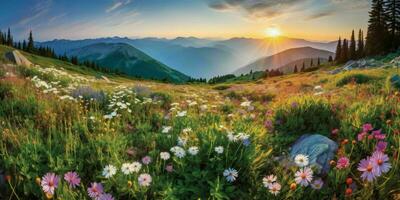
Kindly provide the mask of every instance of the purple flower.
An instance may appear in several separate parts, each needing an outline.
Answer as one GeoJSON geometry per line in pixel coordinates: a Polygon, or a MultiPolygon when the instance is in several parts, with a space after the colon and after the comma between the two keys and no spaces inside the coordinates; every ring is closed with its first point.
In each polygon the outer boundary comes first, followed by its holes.
{"type": "Polygon", "coordinates": [[[324,183],[321,178],[317,178],[319,179],[314,180],[312,184],[311,183],[311,187],[315,190],[320,190],[322,187],[324,183]]]}
{"type": "Polygon", "coordinates": [[[114,200],[113,196],[111,194],[105,193],[106,194],[102,194],[99,199],[100,200],[114,200]]]}
{"type": "Polygon", "coordinates": [[[91,183],[91,187],[89,188],[88,189],[88,194],[91,198],[95,199],[99,199],[102,195],[104,192],[104,191],[103,187],[101,183],[93,182],[95,183],[91,183]]]}
{"type": "Polygon", "coordinates": [[[42,179],[41,184],[43,191],[46,193],[53,195],[55,190],[58,186],[59,178],[60,177],[54,174],[56,173],[47,173],[42,179]]]}
{"type": "Polygon", "coordinates": [[[152,160],[150,156],[146,156],[142,158],[142,163],[146,165],[150,164],[152,160]]]}
{"type": "Polygon", "coordinates": [[[243,141],[243,145],[246,147],[248,147],[251,143],[250,139],[246,138],[248,139],[244,139],[243,141]]]}
{"type": "Polygon", "coordinates": [[[68,183],[71,188],[74,188],[79,185],[81,180],[77,173],[75,172],[67,172],[64,176],[64,180],[68,183]]]}
{"type": "Polygon", "coordinates": [[[367,123],[362,126],[363,132],[368,132],[373,130],[373,126],[369,123],[367,123]]]}
{"type": "Polygon", "coordinates": [[[366,157],[368,158],[361,160],[358,166],[358,170],[361,172],[363,172],[361,176],[361,178],[364,180],[368,180],[366,181],[371,182],[376,179],[376,169],[374,167],[373,163],[371,161],[370,157],[366,157]]]}
{"type": "Polygon", "coordinates": [[[297,108],[298,107],[298,103],[296,102],[292,102],[291,107],[293,108],[297,108]]]}
{"type": "Polygon", "coordinates": [[[381,141],[379,141],[376,146],[376,151],[379,151],[384,152],[385,151],[387,146],[387,142],[381,141]]]}
{"type": "Polygon", "coordinates": [[[377,176],[379,176],[383,173],[385,173],[389,171],[391,167],[391,165],[392,164],[388,163],[389,159],[389,157],[385,154],[380,151],[375,151],[372,156],[371,159],[372,164],[373,164],[376,171],[377,176]]]}

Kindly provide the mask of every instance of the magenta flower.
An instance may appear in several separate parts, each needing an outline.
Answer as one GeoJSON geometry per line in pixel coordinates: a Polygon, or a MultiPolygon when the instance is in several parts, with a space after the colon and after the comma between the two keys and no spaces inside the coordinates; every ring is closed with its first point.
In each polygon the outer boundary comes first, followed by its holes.
{"type": "Polygon", "coordinates": [[[380,140],[384,140],[385,138],[385,134],[383,134],[381,133],[381,129],[374,131],[372,131],[372,133],[375,138],[375,139],[380,140]]]}
{"type": "Polygon", "coordinates": [[[71,188],[74,188],[79,185],[81,180],[77,173],[75,172],[67,172],[64,176],[64,180],[68,183],[71,188]]]}
{"type": "Polygon", "coordinates": [[[367,134],[366,132],[362,132],[358,134],[357,137],[358,141],[362,141],[365,137],[367,134]]]}
{"type": "Polygon", "coordinates": [[[371,161],[374,166],[375,170],[376,168],[376,172],[377,176],[379,176],[383,173],[385,173],[389,171],[391,167],[391,165],[392,164],[388,163],[389,159],[389,157],[385,154],[380,151],[375,151],[377,152],[374,152],[371,158],[371,161]]]}
{"type": "Polygon", "coordinates": [[[337,166],[335,166],[339,169],[344,169],[349,167],[350,163],[349,159],[346,157],[342,157],[340,158],[339,158],[337,162],[337,166]]]}
{"type": "Polygon", "coordinates": [[[142,163],[146,165],[150,164],[152,160],[150,156],[146,156],[142,158],[142,163]]]}
{"type": "Polygon", "coordinates": [[[101,183],[93,182],[95,183],[91,183],[91,186],[92,187],[88,188],[88,194],[91,198],[96,199],[98,199],[103,195],[104,191],[103,187],[101,183]]]}
{"type": "Polygon", "coordinates": [[[54,195],[54,192],[57,187],[58,187],[59,178],[60,177],[54,174],[56,173],[48,173],[42,178],[41,185],[44,192],[49,194],[54,195]]]}
{"type": "Polygon", "coordinates": [[[376,146],[376,151],[384,152],[385,151],[387,146],[387,142],[381,141],[379,141],[376,146]]]}
{"type": "Polygon", "coordinates": [[[105,193],[106,194],[102,194],[99,199],[100,200],[114,200],[114,198],[111,194],[105,193]]]}
{"type": "Polygon", "coordinates": [[[370,157],[366,157],[368,158],[361,160],[358,166],[358,170],[361,172],[363,172],[361,176],[361,177],[364,181],[367,180],[369,182],[371,182],[376,179],[376,169],[374,167],[373,163],[371,161],[370,157]]]}
{"type": "Polygon", "coordinates": [[[373,128],[371,124],[369,123],[367,123],[362,126],[363,132],[368,132],[373,130],[373,128]]]}

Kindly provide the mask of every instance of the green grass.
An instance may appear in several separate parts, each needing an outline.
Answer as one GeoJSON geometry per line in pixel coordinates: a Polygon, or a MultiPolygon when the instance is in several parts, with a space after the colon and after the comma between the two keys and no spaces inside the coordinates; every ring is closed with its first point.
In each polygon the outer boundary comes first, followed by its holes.
{"type": "MultiPolygon", "coordinates": [[[[338,199],[394,199],[400,194],[400,173],[398,152],[400,152],[400,93],[386,89],[386,77],[396,73],[395,69],[373,69],[330,75],[320,71],[279,77],[281,83],[291,83],[287,87],[273,88],[275,92],[258,92],[260,88],[270,86],[271,82],[243,85],[230,84],[230,89],[218,91],[208,85],[173,85],[144,81],[133,81],[124,77],[110,77],[115,83],[105,83],[99,80],[81,83],[76,80],[47,73],[36,67],[29,69],[20,68],[20,78],[0,80],[0,170],[6,177],[5,184],[0,185],[0,199],[45,199],[46,195],[38,183],[46,173],[56,173],[61,179],[52,199],[90,199],[86,191],[92,182],[103,184],[105,192],[112,194],[117,199],[338,199]],[[324,186],[319,190],[298,185],[296,189],[290,189],[290,185],[295,182],[295,173],[301,168],[293,164],[285,164],[291,144],[303,133],[321,133],[338,143],[339,150],[332,159],[336,162],[343,155],[350,159],[350,167],[340,170],[333,165],[328,174],[313,174],[324,181],[324,186]],[[370,123],[376,130],[380,129],[387,137],[383,140],[388,142],[386,153],[393,168],[369,184],[360,178],[361,173],[357,169],[358,163],[375,151],[376,139],[356,140],[365,123],[370,123]],[[140,162],[144,156],[151,156],[152,162],[148,165],[143,164],[141,170],[127,175],[120,170],[124,163],[140,162]],[[275,196],[263,185],[263,177],[274,173],[282,187],[280,193],[275,196]],[[77,172],[81,178],[81,184],[71,189],[62,176],[69,171],[77,172]],[[227,181],[223,171],[231,167],[239,172],[237,179],[232,182],[227,181]],[[374,79],[357,84],[347,84],[348,76],[357,77],[361,75],[374,79]],[[305,93],[288,90],[306,77],[316,79],[299,85],[306,88],[305,93]],[[356,188],[350,198],[345,195],[347,178],[352,178],[356,188]],[[103,168],[108,165],[117,167],[117,173],[110,178],[103,176],[103,168]],[[141,174],[150,174],[153,180],[149,186],[141,186],[138,179],[141,174]],[[170,149],[178,145],[187,153],[183,158],[177,157],[170,149]],[[324,93],[319,96],[312,95],[314,83],[323,85],[324,93]],[[42,81],[48,84],[60,81],[64,84],[53,84],[56,92],[48,89],[42,81]],[[172,157],[167,160],[161,160],[160,152],[169,152],[172,157]],[[189,147],[199,147],[196,155],[189,155],[189,147]],[[76,96],[74,100],[60,99],[66,95],[76,96]],[[115,111],[117,115],[111,119],[104,118],[115,111]],[[225,149],[219,154],[215,148],[221,146],[225,149]],[[166,126],[172,127],[168,133],[163,132],[166,126]],[[166,166],[173,166],[173,171],[167,171],[166,166]],[[335,129],[339,130],[335,136],[330,133],[335,129]],[[240,85],[241,90],[232,90],[240,85]],[[338,80],[344,83],[338,85],[338,80]],[[32,79],[36,75],[39,79],[32,79]]],[[[96,72],[59,61],[26,54],[29,60],[44,67],[54,66],[72,74],[86,77],[97,76],[96,72]]]]}

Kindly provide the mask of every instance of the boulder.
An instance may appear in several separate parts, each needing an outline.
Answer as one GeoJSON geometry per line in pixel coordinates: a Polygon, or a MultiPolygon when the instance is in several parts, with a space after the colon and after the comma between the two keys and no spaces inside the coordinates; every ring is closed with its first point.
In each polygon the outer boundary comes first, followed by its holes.
{"type": "Polygon", "coordinates": [[[400,88],[400,76],[398,75],[393,75],[390,79],[391,85],[395,88],[399,90],[400,88]]]}
{"type": "Polygon", "coordinates": [[[317,168],[319,173],[324,173],[324,174],[328,172],[330,168],[329,162],[334,158],[335,153],[338,149],[338,145],[330,139],[322,135],[318,134],[307,134],[300,137],[294,144],[291,149],[290,156],[291,159],[294,160],[294,157],[299,154],[307,155],[309,158],[309,165],[317,168]]]}
{"type": "Polygon", "coordinates": [[[33,64],[23,55],[17,50],[14,50],[14,51],[6,53],[6,57],[11,61],[15,63],[16,65],[20,66],[31,67],[33,64]]]}

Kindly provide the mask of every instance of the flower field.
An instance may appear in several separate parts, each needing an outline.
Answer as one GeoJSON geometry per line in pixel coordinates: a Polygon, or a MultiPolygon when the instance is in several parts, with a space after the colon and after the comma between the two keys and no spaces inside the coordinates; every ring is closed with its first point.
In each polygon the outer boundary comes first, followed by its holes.
{"type": "Polygon", "coordinates": [[[172,85],[154,82],[130,80],[122,77],[110,77],[111,83],[83,71],[73,71],[48,59],[38,57],[32,58],[27,53],[26,57],[38,65],[31,67],[17,67],[17,77],[2,77],[0,81],[0,167],[2,179],[0,183],[0,199],[94,199],[99,200],[122,199],[400,199],[400,92],[387,81],[387,77],[399,73],[393,67],[359,70],[330,75],[323,70],[267,79],[260,83],[233,84],[223,90],[217,90],[208,85],[172,85]],[[289,155],[293,143],[303,134],[320,134],[336,142],[338,147],[329,163],[329,170],[325,173],[314,164],[311,156],[305,154],[289,155]],[[369,81],[358,82],[348,77],[362,73],[369,81]]]}

